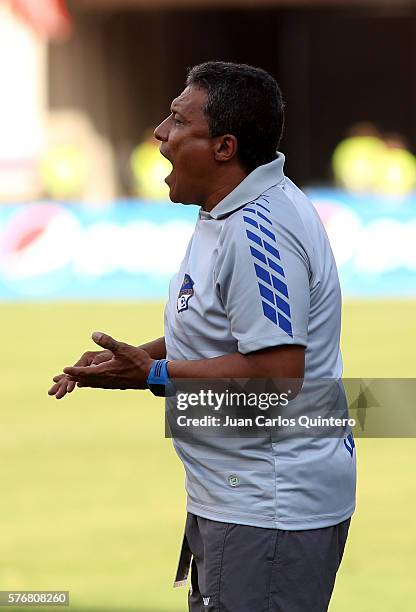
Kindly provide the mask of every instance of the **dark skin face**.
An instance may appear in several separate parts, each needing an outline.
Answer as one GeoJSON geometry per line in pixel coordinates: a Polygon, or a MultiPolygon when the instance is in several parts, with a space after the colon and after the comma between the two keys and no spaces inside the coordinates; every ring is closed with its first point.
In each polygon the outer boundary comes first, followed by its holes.
{"type": "Polygon", "coordinates": [[[248,174],[241,166],[238,159],[238,143],[235,136],[228,134],[212,138],[209,133],[208,122],[203,110],[208,99],[205,90],[190,85],[171,103],[171,114],[155,129],[155,137],[161,142],[160,151],[173,165],[173,171],[165,180],[170,189],[170,199],[174,202],[201,205],[205,210],[209,211],[239,184],[248,174]]]}

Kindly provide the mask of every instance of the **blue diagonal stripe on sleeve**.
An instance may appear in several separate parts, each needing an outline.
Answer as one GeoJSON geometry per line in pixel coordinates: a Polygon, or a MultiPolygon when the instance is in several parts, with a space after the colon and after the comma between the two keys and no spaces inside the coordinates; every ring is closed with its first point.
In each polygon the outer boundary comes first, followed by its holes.
{"type": "Polygon", "coordinates": [[[268,263],[270,267],[271,268],[276,272],[280,274],[280,275],[284,277],[285,276],[283,268],[279,265],[269,258],[267,258],[268,263]]]}
{"type": "Polygon", "coordinates": [[[262,240],[258,235],[254,233],[249,230],[246,230],[247,237],[254,242],[260,246],[262,246],[262,240]]]}
{"type": "Polygon", "coordinates": [[[267,265],[267,260],[265,255],[257,249],[251,246],[250,245],[250,250],[252,255],[267,265]]]}
{"type": "MultiPolygon", "coordinates": [[[[258,223],[253,219],[249,217],[245,216],[243,218],[245,222],[257,228],[259,227],[258,223]]],[[[260,228],[262,227],[261,225],[260,228]]]]}
{"type": "MultiPolygon", "coordinates": [[[[255,261],[253,261],[257,278],[263,282],[258,282],[264,316],[288,335],[293,338],[288,290],[287,284],[270,271],[273,271],[285,280],[285,274],[278,249],[256,233],[246,228],[247,238],[257,246],[250,245],[250,252],[255,261]],[[270,255],[281,262],[278,263],[264,253],[263,249],[270,255]]],[[[274,233],[250,217],[245,215],[243,217],[245,223],[259,230],[274,242],[277,243],[274,233]]],[[[251,208],[242,209],[249,213],[256,213],[257,217],[271,224],[270,220],[262,213],[251,208]]],[[[259,206],[269,212],[267,208],[254,201],[251,205],[259,206]]]]}
{"type": "Polygon", "coordinates": [[[258,283],[261,296],[266,299],[274,305],[275,305],[274,297],[275,297],[272,291],[261,283],[258,283]]]}
{"type": "Polygon", "coordinates": [[[259,211],[257,211],[257,216],[259,217],[271,225],[272,225],[272,221],[269,219],[263,214],[259,211]]]}
{"type": "Polygon", "coordinates": [[[281,259],[279,251],[265,240],[263,242],[265,250],[269,252],[270,254],[274,255],[277,259],[281,259]]]}
{"type": "Polygon", "coordinates": [[[290,318],[291,316],[289,303],[287,302],[279,296],[275,294],[276,306],[290,318]]]}
{"type": "Polygon", "coordinates": [[[255,268],[257,277],[270,285],[272,285],[271,277],[269,272],[267,270],[260,266],[256,263],[254,263],[255,268]]]}
{"type": "Polygon", "coordinates": [[[279,279],[273,275],[271,275],[273,285],[276,290],[277,291],[282,294],[286,297],[288,298],[288,292],[286,284],[284,283],[279,279]]]}
{"type": "Polygon", "coordinates": [[[275,310],[267,303],[263,301],[262,300],[262,304],[264,315],[275,324],[277,325],[277,314],[275,310]]]}
{"type": "Polygon", "coordinates": [[[293,337],[291,322],[285,317],[278,312],[278,317],[279,327],[288,334],[288,335],[293,337]]]}
{"type": "Polygon", "coordinates": [[[264,225],[259,224],[259,227],[262,232],[275,242],[276,242],[276,239],[274,234],[269,230],[263,226],[264,225]]]}

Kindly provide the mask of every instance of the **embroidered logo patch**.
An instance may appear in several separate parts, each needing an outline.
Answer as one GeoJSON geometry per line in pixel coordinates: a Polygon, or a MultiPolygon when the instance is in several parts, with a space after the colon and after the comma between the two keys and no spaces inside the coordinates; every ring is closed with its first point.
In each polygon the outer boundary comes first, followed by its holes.
{"type": "Polygon", "coordinates": [[[203,597],[203,600],[204,606],[208,606],[210,602],[210,597],[203,597]]]}
{"type": "Polygon", "coordinates": [[[177,303],[177,309],[178,313],[179,313],[188,309],[188,304],[190,299],[194,294],[194,282],[191,278],[189,274],[185,274],[183,282],[181,288],[179,292],[177,303]]]}

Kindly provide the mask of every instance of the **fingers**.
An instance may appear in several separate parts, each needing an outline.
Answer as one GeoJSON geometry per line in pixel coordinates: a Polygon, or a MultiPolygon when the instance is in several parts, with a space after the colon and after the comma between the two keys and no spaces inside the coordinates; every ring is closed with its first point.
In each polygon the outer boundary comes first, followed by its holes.
{"type": "Polygon", "coordinates": [[[63,371],[68,376],[75,379],[82,377],[94,376],[108,371],[109,366],[108,363],[108,359],[106,361],[94,366],[95,367],[87,366],[84,367],[80,366],[65,367],[63,371]]]}
{"type": "Polygon", "coordinates": [[[67,391],[67,383],[66,381],[62,381],[59,388],[55,394],[56,399],[61,399],[66,395],[67,391]]]}
{"type": "MultiPolygon", "coordinates": [[[[112,352],[108,350],[102,351],[89,351],[83,354],[79,360],[74,364],[73,368],[84,368],[90,371],[92,365],[95,369],[97,365],[110,361],[114,356],[112,352]]],[[[50,396],[54,396],[58,399],[60,399],[68,393],[72,393],[77,385],[76,381],[71,379],[68,373],[64,372],[63,374],[56,375],[53,379],[54,385],[49,389],[48,393],[50,396]]]]}
{"type": "Polygon", "coordinates": [[[113,353],[119,352],[126,347],[126,344],[122,342],[116,340],[110,336],[101,332],[95,332],[91,335],[94,342],[103,348],[109,350],[113,353]]]}
{"type": "Polygon", "coordinates": [[[86,366],[90,365],[93,361],[95,354],[95,353],[91,351],[87,351],[89,352],[84,353],[80,358],[74,365],[75,366],[86,366]]]}
{"type": "Polygon", "coordinates": [[[113,356],[112,352],[108,350],[103,350],[105,351],[95,353],[95,356],[93,360],[92,359],[92,364],[97,365],[101,363],[107,362],[113,358],[113,356]]]}
{"type": "Polygon", "coordinates": [[[51,387],[47,393],[51,396],[55,396],[57,400],[63,398],[67,393],[71,393],[74,389],[76,384],[74,380],[70,380],[66,375],[59,376],[60,380],[51,387]]]}
{"type": "MultiPolygon", "coordinates": [[[[86,366],[93,362],[94,358],[97,353],[89,351],[83,354],[79,360],[73,365],[77,366],[86,366]]],[[[69,385],[69,381],[65,374],[60,374],[53,377],[53,383],[60,383],[63,379],[67,379],[68,387],[68,392],[72,392],[75,386],[76,385],[69,385]]],[[[57,388],[54,384],[49,391],[49,395],[54,395],[57,388]]]]}
{"type": "Polygon", "coordinates": [[[52,396],[56,394],[57,390],[60,388],[60,384],[58,383],[57,383],[53,385],[52,386],[48,391],[48,395],[52,396]]]}
{"type": "Polygon", "coordinates": [[[91,370],[90,366],[83,367],[81,366],[79,367],[73,366],[71,367],[65,367],[63,371],[66,375],[77,378],[77,377],[86,375],[91,372],[91,370]]]}
{"type": "Polygon", "coordinates": [[[68,393],[72,393],[76,386],[102,386],[95,380],[95,375],[107,370],[108,366],[108,362],[114,359],[115,353],[120,352],[129,345],[117,341],[106,334],[95,332],[93,336],[94,341],[106,350],[100,351],[89,351],[83,354],[79,360],[71,367],[64,368],[63,374],[56,375],[53,379],[54,385],[49,389],[48,394],[60,399],[68,393]],[[92,380],[91,374],[95,374],[92,380]],[[81,381],[80,378],[87,378],[81,381]],[[100,368],[101,364],[104,367],[100,368]]]}
{"type": "Polygon", "coordinates": [[[76,381],[70,380],[69,380],[67,384],[67,393],[73,393],[71,392],[75,389],[76,383],[76,381]]]}

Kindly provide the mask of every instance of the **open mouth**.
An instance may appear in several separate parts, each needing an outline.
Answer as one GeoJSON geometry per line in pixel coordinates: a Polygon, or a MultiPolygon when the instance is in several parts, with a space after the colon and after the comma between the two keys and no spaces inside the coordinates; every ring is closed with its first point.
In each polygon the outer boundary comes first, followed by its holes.
{"type": "Polygon", "coordinates": [[[166,159],[173,165],[173,163],[169,156],[162,150],[162,148],[161,146],[159,150],[161,155],[166,159]]]}
{"type": "Polygon", "coordinates": [[[172,171],[166,176],[164,180],[168,185],[169,187],[169,180],[172,176],[174,171],[174,165],[172,161],[169,156],[160,149],[160,152],[163,157],[169,161],[172,166],[172,171]]]}

